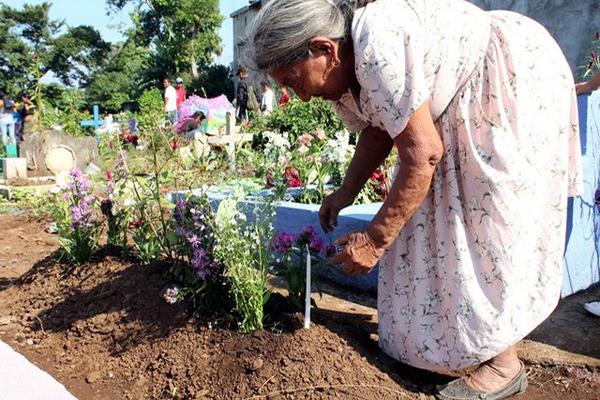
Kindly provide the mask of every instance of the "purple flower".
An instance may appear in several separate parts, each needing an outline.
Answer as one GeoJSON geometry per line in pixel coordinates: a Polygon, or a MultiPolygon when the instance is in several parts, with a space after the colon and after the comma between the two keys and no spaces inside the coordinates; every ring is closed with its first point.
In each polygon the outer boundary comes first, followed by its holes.
{"type": "Polygon", "coordinates": [[[193,252],[193,256],[191,260],[190,259],[190,264],[196,275],[199,279],[204,280],[215,270],[216,264],[212,259],[208,253],[204,248],[195,248],[193,252]]]}
{"type": "Polygon", "coordinates": [[[312,251],[319,253],[322,251],[324,244],[323,240],[315,234],[314,236],[309,237],[309,249],[312,251]]]}
{"type": "Polygon", "coordinates": [[[280,254],[284,254],[289,251],[296,240],[297,239],[296,235],[286,232],[282,231],[276,233],[274,237],[271,245],[271,249],[276,252],[280,254]]]}
{"type": "Polygon", "coordinates": [[[192,234],[188,236],[188,241],[192,248],[200,247],[201,245],[201,240],[196,234],[192,234]]]}
{"type": "Polygon", "coordinates": [[[90,181],[82,174],[80,170],[74,168],[69,174],[69,180],[67,184],[67,188],[71,191],[74,196],[85,196],[88,192],[90,185],[90,181]]]}

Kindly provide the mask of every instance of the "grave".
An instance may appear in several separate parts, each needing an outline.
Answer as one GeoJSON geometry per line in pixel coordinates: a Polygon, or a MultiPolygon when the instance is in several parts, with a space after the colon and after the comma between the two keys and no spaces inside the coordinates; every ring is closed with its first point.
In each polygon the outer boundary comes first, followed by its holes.
{"type": "Polygon", "coordinates": [[[53,175],[65,168],[70,168],[74,166],[84,171],[90,163],[99,164],[99,159],[97,147],[97,140],[93,137],[76,137],[53,130],[47,130],[38,133],[27,135],[21,145],[21,154],[27,161],[27,168],[34,172],[29,175],[42,176],[46,176],[53,175]]]}
{"type": "Polygon", "coordinates": [[[0,166],[1,170],[4,180],[25,179],[27,178],[27,164],[25,158],[0,158],[0,166]]]}
{"type": "Polygon", "coordinates": [[[584,195],[569,199],[569,212],[566,238],[565,265],[565,273],[563,287],[563,295],[568,295],[587,288],[596,283],[600,282],[600,212],[594,200],[596,190],[600,185],[600,90],[589,94],[585,94],[578,97],[580,128],[580,135],[584,181],[584,195]]]}

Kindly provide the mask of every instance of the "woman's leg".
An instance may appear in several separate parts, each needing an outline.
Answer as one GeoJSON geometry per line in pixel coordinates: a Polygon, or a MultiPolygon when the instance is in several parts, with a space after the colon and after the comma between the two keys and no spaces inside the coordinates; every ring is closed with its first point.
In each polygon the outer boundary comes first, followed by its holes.
{"type": "Polygon", "coordinates": [[[514,346],[488,361],[482,364],[472,373],[465,378],[465,383],[473,389],[488,393],[497,391],[508,385],[513,378],[520,372],[521,364],[519,360],[514,346]]]}
{"type": "Polygon", "coordinates": [[[3,145],[7,145],[8,143],[8,124],[1,120],[0,121],[0,128],[1,140],[3,145]]]}
{"type": "Polygon", "coordinates": [[[8,141],[12,144],[16,144],[15,127],[15,123],[16,122],[12,121],[8,123],[7,128],[8,126],[7,132],[8,136],[12,139],[12,141],[10,140],[8,141]]]}

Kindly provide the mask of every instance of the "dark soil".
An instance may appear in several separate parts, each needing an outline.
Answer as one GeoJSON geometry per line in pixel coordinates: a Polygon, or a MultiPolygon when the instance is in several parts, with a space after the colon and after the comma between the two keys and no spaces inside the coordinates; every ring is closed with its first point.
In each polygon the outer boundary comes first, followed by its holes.
{"type": "MultiPolygon", "coordinates": [[[[436,384],[444,383],[448,378],[420,371],[401,365],[380,353],[372,336],[377,327],[366,325],[355,315],[315,309],[315,323],[310,330],[301,329],[302,316],[289,309],[283,297],[274,294],[268,307],[272,320],[268,329],[248,335],[240,335],[224,320],[191,315],[185,304],[169,305],[159,296],[166,284],[159,266],[150,267],[119,259],[108,250],[100,251],[92,262],[81,268],[72,268],[55,261],[56,237],[43,233],[44,221],[32,221],[23,216],[0,216],[0,225],[11,234],[0,235],[0,338],[52,375],[80,399],[275,399],[428,399],[436,384]]],[[[527,400],[556,398],[590,400],[600,398],[600,374],[586,369],[560,366],[529,366],[530,389],[521,399],[527,400]]]]}

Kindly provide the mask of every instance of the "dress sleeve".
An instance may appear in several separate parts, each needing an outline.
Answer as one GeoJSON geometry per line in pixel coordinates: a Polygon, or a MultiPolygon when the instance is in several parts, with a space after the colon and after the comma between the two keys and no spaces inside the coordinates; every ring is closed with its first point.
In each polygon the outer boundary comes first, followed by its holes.
{"type": "Polygon", "coordinates": [[[333,103],[333,107],[347,129],[351,132],[360,132],[364,129],[370,125],[367,122],[363,120],[357,115],[350,110],[350,108],[343,103],[339,101],[333,103]]]}
{"type": "Polygon", "coordinates": [[[402,22],[386,18],[382,21],[375,18],[367,18],[354,40],[357,78],[371,105],[370,110],[371,118],[381,124],[393,139],[405,129],[409,119],[419,106],[430,98],[430,90],[426,81],[423,65],[425,56],[424,47],[425,30],[417,19],[411,19],[403,18],[402,22]]]}

